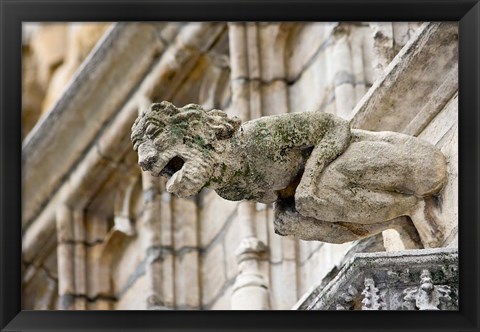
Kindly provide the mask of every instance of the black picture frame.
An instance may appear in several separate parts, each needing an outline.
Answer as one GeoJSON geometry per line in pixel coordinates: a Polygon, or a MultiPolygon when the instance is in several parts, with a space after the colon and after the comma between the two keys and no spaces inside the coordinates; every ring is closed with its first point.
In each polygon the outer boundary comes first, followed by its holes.
{"type": "Polygon", "coordinates": [[[233,0],[229,1],[213,0],[169,0],[69,1],[47,0],[0,0],[1,39],[0,44],[1,63],[0,104],[0,198],[0,327],[2,331],[202,331],[224,330],[241,331],[300,331],[304,330],[347,331],[478,331],[479,327],[479,246],[479,198],[480,82],[480,4],[474,0],[427,0],[419,1],[383,0],[275,1],[233,0]],[[21,311],[21,70],[21,23],[28,22],[54,21],[459,21],[459,175],[459,217],[460,311],[424,312],[398,311],[392,312],[256,311],[188,311],[21,311]]]}

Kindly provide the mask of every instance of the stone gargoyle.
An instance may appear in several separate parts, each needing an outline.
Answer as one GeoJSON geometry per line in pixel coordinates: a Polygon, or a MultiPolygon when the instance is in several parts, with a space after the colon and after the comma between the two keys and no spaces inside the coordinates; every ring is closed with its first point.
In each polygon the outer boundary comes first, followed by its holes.
{"type": "Polygon", "coordinates": [[[301,239],[337,243],[342,243],[370,236],[391,228],[402,227],[406,216],[411,217],[415,225],[423,221],[413,220],[425,206],[425,200],[438,194],[446,182],[446,160],[442,153],[432,145],[414,137],[394,132],[373,132],[350,128],[349,122],[328,113],[316,112],[295,113],[264,117],[243,123],[236,117],[230,118],[221,110],[204,111],[200,105],[190,104],[180,109],[166,101],[153,104],[133,124],[131,137],[134,148],[138,153],[140,167],[155,176],[166,175],[170,177],[166,186],[168,192],[184,197],[196,194],[204,187],[211,188],[226,200],[251,200],[263,203],[274,203],[275,217],[274,225],[276,233],[283,235],[293,235],[301,239]]]}

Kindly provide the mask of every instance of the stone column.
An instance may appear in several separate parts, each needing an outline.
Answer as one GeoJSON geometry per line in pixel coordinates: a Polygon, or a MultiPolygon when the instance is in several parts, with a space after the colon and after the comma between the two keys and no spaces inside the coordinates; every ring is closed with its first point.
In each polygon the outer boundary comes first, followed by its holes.
{"type": "Polygon", "coordinates": [[[58,308],[61,310],[69,310],[74,309],[74,295],[75,291],[74,272],[74,263],[73,259],[74,253],[74,247],[73,214],[70,208],[62,204],[57,207],[56,214],[57,236],[57,250],[58,272],[58,283],[59,301],[58,308]]]}
{"type": "Polygon", "coordinates": [[[64,310],[70,310],[74,309],[81,310],[85,310],[87,306],[86,287],[86,262],[85,229],[83,211],[77,210],[73,210],[62,203],[58,207],[56,213],[57,235],[57,253],[58,267],[59,289],[59,309],[64,310]]]}
{"type": "Polygon", "coordinates": [[[141,219],[142,245],[146,258],[146,273],[148,285],[147,290],[146,309],[160,309],[166,306],[163,295],[162,289],[162,257],[168,253],[162,248],[161,237],[161,228],[160,230],[161,218],[160,211],[162,202],[160,190],[159,179],[154,177],[147,172],[142,172],[143,209],[143,215],[141,219]]]}
{"type": "Polygon", "coordinates": [[[199,252],[198,229],[198,219],[197,202],[195,197],[184,199],[174,196],[172,201],[173,211],[173,228],[174,232],[173,237],[173,248],[175,265],[175,295],[176,309],[200,309],[201,302],[200,295],[200,284],[199,265],[200,261],[199,252]]]}
{"type": "MultiPolygon", "coordinates": [[[[260,85],[261,72],[258,39],[258,27],[256,23],[230,23],[229,28],[229,35],[231,63],[232,103],[237,116],[244,121],[261,116],[262,103],[260,85]]],[[[231,301],[231,308],[235,310],[242,309],[268,309],[268,287],[264,277],[259,272],[258,261],[266,251],[266,246],[255,235],[255,202],[240,202],[238,208],[239,222],[241,229],[242,240],[236,252],[239,270],[233,289],[231,301]]]]}
{"type": "MultiPolygon", "coordinates": [[[[141,183],[143,199],[143,214],[141,218],[140,230],[142,239],[142,246],[145,253],[147,263],[145,268],[148,285],[146,299],[146,308],[152,310],[171,309],[175,306],[174,289],[174,284],[175,277],[174,273],[172,247],[173,249],[171,226],[172,228],[170,194],[165,192],[165,179],[152,176],[149,172],[141,172],[141,183]]],[[[144,98],[139,101],[139,113],[148,108],[152,102],[148,98],[144,98]]]]}
{"type": "Polygon", "coordinates": [[[229,23],[229,45],[231,64],[231,76],[232,98],[232,104],[236,106],[233,109],[234,114],[244,121],[248,120],[250,117],[249,77],[248,62],[248,54],[246,50],[246,31],[245,24],[241,23],[229,23]]]}
{"type": "Polygon", "coordinates": [[[239,273],[235,281],[233,288],[233,292],[231,300],[231,310],[267,310],[270,308],[269,303],[268,286],[263,276],[259,271],[258,261],[262,255],[266,252],[266,248],[264,244],[255,237],[243,239],[236,252],[239,269],[239,273]]]}
{"type": "MultiPolygon", "coordinates": [[[[162,178],[160,182],[161,201],[160,204],[160,218],[161,222],[160,227],[160,241],[162,248],[173,248],[173,220],[171,203],[172,201],[172,195],[165,190],[166,183],[166,179],[162,178]]],[[[160,279],[160,288],[165,307],[175,307],[175,287],[174,283],[175,279],[174,255],[164,255],[162,264],[161,265],[161,273],[156,275],[156,278],[160,279]]]]}
{"type": "Polygon", "coordinates": [[[86,238],[84,214],[84,210],[74,210],[73,213],[74,246],[74,266],[75,272],[74,276],[75,290],[75,309],[80,310],[87,310],[87,291],[86,277],[87,273],[86,254],[86,238]]]}
{"type": "Polygon", "coordinates": [[[357,28],[354,27],[351,34],[350,43],[351,52],[352,60],[352,73],[355,83],[354,88],[355,92],[355,96],[354,103],[356,105],[367,91],[366,86],[366,82],[364,62],[365,62],[364,56],[365,38],[365,29],[357,27],[357,28]]]}
{"type": "Polygon", "coordinates": [[[355,77],[353,73],[352,57],[349,40],[349,29],[341,24],[335,28],[334,35],[334,41],[332,58],[333,84],[335,95],[336,114],[344,119],[348,119],[356,103],[355,90],[355,77]]]}

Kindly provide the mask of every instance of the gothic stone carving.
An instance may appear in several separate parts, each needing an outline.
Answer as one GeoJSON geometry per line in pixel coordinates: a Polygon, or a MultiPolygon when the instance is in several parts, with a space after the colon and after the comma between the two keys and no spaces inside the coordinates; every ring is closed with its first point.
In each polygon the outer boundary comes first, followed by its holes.
{"type": "Polygon", "coordinates": [[[386,306],[381,297],[379,293],[379,289],[375,287],[375,283],[373,278],[365,278],[364,284],[365,286],[364,290],[361,292],[364,297],[362,301],[362,310],[384,310],[386,306]]]}
{"type": "Polygon", "coordinates": [[[451,290],[450,286],[446,285],[434,285],[433,283],[431,274],[429,270],[426,269],[421,272],[421,279],[420,286],[408,288],[403,291],[404,299],[403,307],[408,310],[431,310],[450,309],[450,304],[452,300],[450,296],[451,290]]]}
{"type": "Polygon", "coordinates": [[[456,249],[439,248],[435,249],[409,250],[393,252],[361,253],[355,255],[327,285],[315,289],[299,303],[295,307],[300,310],[458,310],[458,254],[456,249]]]}
{"type": "Polygon", "coordinates": [[[342,293],[338,298],[336,306],[336,310],[353,310],[355,304],[354,301],[356,297],[358,294],[358,292],[356,288],[350,285],[346,291],[346,292],[342,293]]]}
{"type": "Polygon", "coordinates": [[[425,199],[438,193],[446,182],[446,163],[443,154],[430,144],[413,137],[393,132],[373,132],[351,129],[348,122],[330,114],[318,112],[296,113],[265,117],[242,123],[238,118],[228,118],[225,112],[218,110],[204,111],[200,105],[191,104],[179,109],[167,101],[153,105],[137,119],[132,129],[132,143],[139,156],[139,166],[157,176],[165,174],[171,177],[167,184],[167,190],[181,197],[197,194],[204,187],[210,187],[227,200],[253,200],[264,203],[275,203],[275,229],[279,235],[293,235],[306,240],[342,243],[373,235],[389,228],[402,227],[407,219],[397,217],[418,215],[418,209],[425,207],[425,199]]]}

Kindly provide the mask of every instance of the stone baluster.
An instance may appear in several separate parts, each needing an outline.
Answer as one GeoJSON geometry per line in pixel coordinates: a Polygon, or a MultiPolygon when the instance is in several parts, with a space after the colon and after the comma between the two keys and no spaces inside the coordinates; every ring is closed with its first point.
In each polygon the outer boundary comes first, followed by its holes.
{"type": "Polygon", "coordinates": [[[235,252],[237,259],[239,270],[233,288],[233,292],[231,300],[231,308],[235,310],[264,310],[269,309],[268,286],[263,276],[259,270],[259,260],[265,256],[267,249],[264,243],[254,236],[255,206],[248,202],[241,202],[238,208],[239,222],[242,226],[243,238],[235,252]]]}

